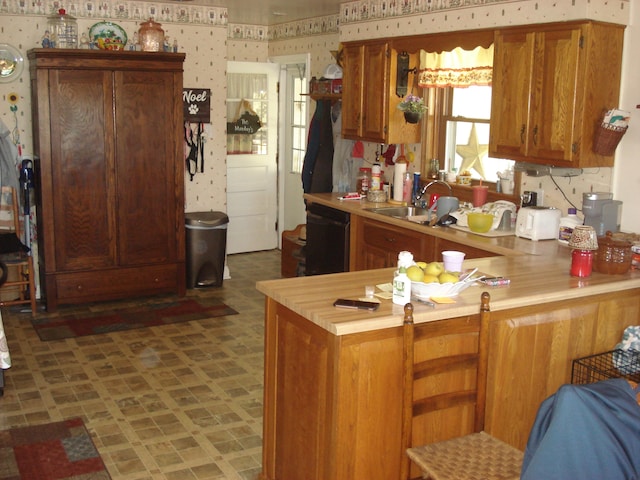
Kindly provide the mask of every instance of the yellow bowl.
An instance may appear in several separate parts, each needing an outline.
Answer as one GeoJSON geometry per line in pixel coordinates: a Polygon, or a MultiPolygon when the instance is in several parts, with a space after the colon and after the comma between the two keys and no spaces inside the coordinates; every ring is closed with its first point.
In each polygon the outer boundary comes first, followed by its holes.
{"type": "Polygon", "coordinates": [[[467,214],[467,218],[469,229],[473,232],[479,233],[483,233],[488,232],[491,228],[493,223],[494,215],[483,213],[472,212],[467,214]]]}

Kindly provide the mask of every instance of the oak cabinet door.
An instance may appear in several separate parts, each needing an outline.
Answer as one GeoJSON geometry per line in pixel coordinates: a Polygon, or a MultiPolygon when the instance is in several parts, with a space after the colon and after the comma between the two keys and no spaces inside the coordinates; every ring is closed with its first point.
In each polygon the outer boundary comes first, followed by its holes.
{"type": "Polygon", "coordinates": [[[574,127],[578,119],[578,65],[581,54],[580,40],[581,36],[580,28],[571,30],[540,33],[536,35],[535,50],[536,65],[534,78],[532,83],[531,100],[532,107],[529,128],[528,154],[535,157],[555,161],[573,161],[578,148],[574,134],[574,127]]]}
{"type": "Polygon", "coordinates": [[[343,89],[342,100],[343,104],[342,113],[342,133],[344,137],[351,138],[358,138],[361,134],[361,117],[363,105],[362,101],[363,85],[363,80],[364,46],[360,45],[349,45],[344,47],[343,54],[344,69],[343,78],[343,89]]]}
{"type": "Polygon", "coordinates": [[[527,148],[529,121],[529,100],[532,78],[534,35],[522,32],[504,33],[496,34],[493,76],[490,140],[491,155],[495,157],[518,158],[525,156],[527,152],[527,148]]]}
{"type": "Polygon", "coordinates": [[[364,65],[363,70],[364,76],[362,124],[361,138],[375,142],[385,142],[387,128],[388,97],[385,88],[388,82],[389,71],[388,62],[388,47],[386,43],[365,45],[364,56],[364,65]]]}

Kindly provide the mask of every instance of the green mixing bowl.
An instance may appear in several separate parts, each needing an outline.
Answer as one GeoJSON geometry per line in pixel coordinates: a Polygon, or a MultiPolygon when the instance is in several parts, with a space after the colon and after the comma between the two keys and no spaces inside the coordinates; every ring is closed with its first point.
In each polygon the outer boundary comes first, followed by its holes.
{"type": "Polygon", "coordinates": [[[473,232],[480,233],[484,233],[488,232],[491,228],[493,223],[494,217],[492,214],[472,212],[467,214],[467,218],[469,229],[473,232]]]}

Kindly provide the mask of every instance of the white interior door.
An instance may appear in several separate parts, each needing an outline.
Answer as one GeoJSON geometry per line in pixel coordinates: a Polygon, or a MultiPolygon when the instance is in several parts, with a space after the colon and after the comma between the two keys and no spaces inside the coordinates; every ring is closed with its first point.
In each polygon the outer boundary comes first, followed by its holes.
{"type": "Polygon", "coordinates": [[[227,121],[232,122],[249,107],[260,119],[261,125],[258,131],[252,134],[248,133],[227,134],[227,212],[229,219],[227,238],[227,250],[228,254],[274,249],[278,245],[277,222],[277,169],[278,101],[277,94],[278,66],[274,64],[250,62],[228,62],[227,75],[227,121]]]}
{"type": "Polygon", "coordinates": [[[308,93],[308,83],[307,73],[310,69],[310,53],[301,55],[275,56],[270,59],[280,65],[279,96],[279,153],[278,157],[279,171],[279,236],[285,230],[293,230],[297,225],[306,223],[306,210],[304,202],[301,175],[307,141],[307,126],[309,122],[309,97],[303,94],[308,93]]]}

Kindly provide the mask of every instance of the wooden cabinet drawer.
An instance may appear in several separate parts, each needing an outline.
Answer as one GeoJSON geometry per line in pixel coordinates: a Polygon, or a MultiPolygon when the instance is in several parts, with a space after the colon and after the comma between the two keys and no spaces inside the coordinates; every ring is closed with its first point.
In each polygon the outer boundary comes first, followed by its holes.
{"type": "Polygon", "coordinates": [[[387,248],[396,253],[405,250],[413,252],[417,252],[421,250],[422,237],[425,236],[418,233],[413,234],[408,230],[399,231],[399,229],[385,228],[377,224],[364,223],[364,244],[378,247],[387,248]]]}
{"type": "Polygon", "coordinates": [[[77,301],[89,301],[119,298],[137,295],[151,294],[163,291],[177,291],[178,282],[178,269],[176,264],[135,268],[131,268],[59,274],[55,276],[55,285],[59,303],[73,303],[77,301]]]}

